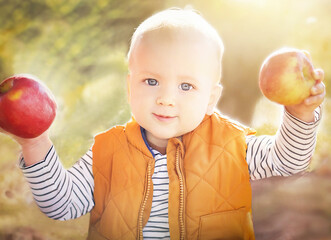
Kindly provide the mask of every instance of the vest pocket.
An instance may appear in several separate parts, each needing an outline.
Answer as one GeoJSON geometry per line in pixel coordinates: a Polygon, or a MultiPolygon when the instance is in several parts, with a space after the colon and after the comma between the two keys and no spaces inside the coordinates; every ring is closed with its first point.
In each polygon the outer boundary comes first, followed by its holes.
{"type": "Polygon", "coordinates": [[[251,213],[244,208],[240,208],[240,209],[222,212],[206,215],[200,217],[199,230],[199,239],[204,240],[217,240],[249,240],[254,239],[253,227],[251,217],[251,213]]]}

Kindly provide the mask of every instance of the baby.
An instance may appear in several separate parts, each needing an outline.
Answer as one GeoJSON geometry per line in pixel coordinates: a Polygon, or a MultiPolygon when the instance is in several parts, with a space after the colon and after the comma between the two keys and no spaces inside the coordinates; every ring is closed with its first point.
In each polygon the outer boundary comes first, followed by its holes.
{"type": "Polygon", "coordinates": [[[23,139],[12,136],[22,147],[23,157],[20,162],[20,166],[28,181],[38,206],[48,216],[54,219],[67,220],[91,212],[88,239],[254,239],[251,211],[251,190],[250,181],[273,176],[287,176],[304,171],[308,167],[316,142],[316,129],[320,119],[319,107],[325,97],[325,88],[322,82],[324,75],[322,70],[315,70],[316,83],[307,99],[299,105],[285,106],[283,121],[276,136],[254,136],[254,131],[215,112],[215,107],[221,95],[221,62],[223,51],[223,44],[216,30],[198,14],[191,10],[170,9],[157,13],[146,20],[138,27],[133,35],[128,55],[129,71],[127,79],[128,96],[133,118],[124,126],[116,126],[96,136],[92,147],[71,169],[65,170],[61,164],[47,132],[34,139],[23,139]]]}

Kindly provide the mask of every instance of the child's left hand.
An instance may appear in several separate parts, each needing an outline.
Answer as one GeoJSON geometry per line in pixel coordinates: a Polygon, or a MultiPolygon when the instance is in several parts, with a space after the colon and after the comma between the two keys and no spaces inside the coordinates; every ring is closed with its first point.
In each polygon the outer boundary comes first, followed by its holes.
{"type": "Polygon", "coordinates": [[[311,88],[311,92],[310,90],[311,95],[305,99],[302,103],[295,105],[293,105],[285,106],[286,110],[291,114],[297,118],[305,122],[314,122],[315,120],[314,114],[314,110],[319,106],[321,105],[325,97],[325,86],[323,82],[324,78],[324,71],[321,69],[315,69],[314,72],[315,85],[311,88]]]}

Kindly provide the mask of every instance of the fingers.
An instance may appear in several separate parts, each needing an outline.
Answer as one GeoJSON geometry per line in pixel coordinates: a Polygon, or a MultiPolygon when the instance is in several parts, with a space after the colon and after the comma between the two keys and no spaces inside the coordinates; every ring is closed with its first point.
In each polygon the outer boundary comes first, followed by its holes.
{"type": "Polygon", "coordinates": [[[324,78],[324,71],[321,69],[315,69],[313,75],[314,79],[318,82],[323,82],[324,78]]]}
{"type": "Polygon", "coordinates": [[[325,88],[325,84],[323,83],[324,77],[324,71],[321,69],[315,69],[314,72],[314,77],[316,81],[315,85],[312,87],[310,92],[311,94],[311,96],[306,99],[305,99],[304,103],[309,106],[314,105],[318,105],[322,104],[326,94],[325,88]]]}
{"type": "Polygon", "coordinates": [[[309,106],[312,105],[320,106],[319,105],[323,102],[325,96],[324,92],[323,94],[312,96],[305,99],[304,103],[309,106]]]}
{"type": "Polygon", "coordinates": [[[310,53],[306,50],[302,50],[302,51],[311,62],[312,62],[312,59],[310,53]]]}
{"type": "Polygon", "coordinates": [[[312,95],[309,97],[305,99],[304,103],[307,105],[320,105],[323,101],[325,97],[325,86],[323,82],[319,82],[321,83],[317,83],[313,88],[312,86],[311,93],[312,95]]]}
{"type": "MultiPolygon", "coordinates": [[[[321,82],[324,80],[324,71],[321,69],[314,69],[313,76],[316,81],[321,82]]],[[[302,50],[302,51],[309,60],[311,62],[312,62],[312,58],[310,54],[307,50],[302,50]]]]}
{"type": "Polygon", "coordinates": [[[325,92],[325,86],[323,82],[317,82],[311,89],[311,95],[318,95],[324,92],[325,92]]]}
{"type": "MultiPolygon", "coordinates": [[[[322,82],[324,79],[324,71],[321,69],[314,69],[313,74],[314,79],[318,82],[322,82]]],[[[311,62],[312,62],[312,58],[310,54],[307,50],[302,50],[302,51],[309,60],[311,62]]]]}

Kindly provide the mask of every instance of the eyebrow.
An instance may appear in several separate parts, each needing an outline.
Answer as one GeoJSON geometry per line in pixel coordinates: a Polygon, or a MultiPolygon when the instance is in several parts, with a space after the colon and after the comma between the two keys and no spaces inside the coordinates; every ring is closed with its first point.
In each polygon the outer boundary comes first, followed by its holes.
{"type": "Polygon", "coordinates": [[[157,78],[161,78],[161,74],[153,72],[147,71],[141,71],[137,73],[139,74],[137,75],[149,75],[157,78]]]}
{"type": "MultiPolygon", "coordinates": [[[[139,72],[138,75],[144,75],[142,76],[148,75],[152,77],[154,77],[158,79],[162,79],[161,74],[160,74],[156,72],[152,72],[147,70],[143,70],[139,72]]],[[[178,79],[182,81],[187,81],[191,82],[195,84],[197,84],[198,81],[193,77],[189,75],[180,75],[179,74],[178,79]]]]}
{"type": "Polygon", "coordinates": [[[195,78],[189,75],[179,75],[179,78],[182,79],[186,79],[194,81],[197,80],[195,78]]]}

